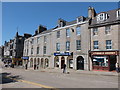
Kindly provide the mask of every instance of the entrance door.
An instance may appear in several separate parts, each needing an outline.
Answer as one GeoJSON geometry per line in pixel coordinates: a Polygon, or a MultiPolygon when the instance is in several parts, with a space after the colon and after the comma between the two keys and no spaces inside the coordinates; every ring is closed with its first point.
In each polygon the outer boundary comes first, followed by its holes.
{"type": "Polygon", "coordinates": [[[65,62],[65,58],[63,56],[61,59],[61,69],[62,69],[65,62]]]}
{"type": "Polygon", "coordinates": [[[84,58],[82,56],[78,56],[80,57],[77,57],[77,70],[84,70],[84,58]]]}
{"type": "Polygon", "coordinates": [[[112,71],[116,69],[116,65],[115,67],[116,61],[116,56],[114,54],[112,57],[112,54],[109,58],[110,65],[109,70],[110,71],[112,71]]]}

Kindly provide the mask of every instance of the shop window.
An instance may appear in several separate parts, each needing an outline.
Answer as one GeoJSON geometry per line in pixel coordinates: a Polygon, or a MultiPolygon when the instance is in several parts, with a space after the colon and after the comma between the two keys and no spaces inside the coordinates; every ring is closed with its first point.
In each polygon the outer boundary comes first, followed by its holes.
{"type": "Polygon", "coordinates": [[[108,67],[108,59],[105,55],[105,57],[101,56],[94,56],[93,59],[93,66],[108,67]]]}
{"type": "Polygon", "coordinates": [[[110,40],[106,40],[106,49],[112,49],[112,41],[110,40]]]}
{"type": "Polygon", "coordinates": [[[69,62],[69,68],[73,68],[73,59],[70,59],[69,62]]]}
{"type": "Polygon", "coordinates": [[[105,34],[110,34],[111,30],[111,27],[110,26],[106,26],[105,29],[105,34]]]}
{"type": "Polygon", "coordinates": [[[98,41],[93,41],[93,49],[99,49],[98,41]]]}
{"type": "Polygon", "coordinates": [[[93,28],[93,36],[96,35],[98,35],[98,28],[93,28]]]}

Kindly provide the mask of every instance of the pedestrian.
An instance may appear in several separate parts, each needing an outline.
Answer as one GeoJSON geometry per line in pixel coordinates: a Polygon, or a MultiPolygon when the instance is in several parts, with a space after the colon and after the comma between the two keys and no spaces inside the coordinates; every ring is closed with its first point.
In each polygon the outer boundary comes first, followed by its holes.
{"type": "Polygon", "coordinates": [[[36,70],[36,64],[34,64],[34,70],[36,70]]]}
{"type": "Polygon", "coordinates": [[[25,68],[27,71],[27,65],[26,63],[25,68]]]}
{"type": "Polygon", "coordinates": [[[116,63],[116,72],[119,73],[120,72],[120,68],[118,63],[116,63]]]}
{"type": "Polygon", "coordinates": [[[14,68],[14,63],[12,63],[12,68],[14,68]]]}
{"type": "Polygon", "coordinates": [[[66,73],[66,64],[64,62],[63,67],[63,73],[66,73]]]}
{"type": "Polygon", "coordinates": [[[39,64],[37,64],[37,71],[39,67],[39,64]]]}

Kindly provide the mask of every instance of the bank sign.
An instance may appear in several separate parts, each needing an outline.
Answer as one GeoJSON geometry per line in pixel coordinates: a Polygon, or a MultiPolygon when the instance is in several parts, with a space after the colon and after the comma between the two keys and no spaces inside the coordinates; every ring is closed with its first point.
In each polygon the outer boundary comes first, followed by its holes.
{"type": "Polygon", "coordinates": [[[63,52],[65,53],[54,53],[54,56],[70,56],[72,54],[68,52],[63,52]]]}

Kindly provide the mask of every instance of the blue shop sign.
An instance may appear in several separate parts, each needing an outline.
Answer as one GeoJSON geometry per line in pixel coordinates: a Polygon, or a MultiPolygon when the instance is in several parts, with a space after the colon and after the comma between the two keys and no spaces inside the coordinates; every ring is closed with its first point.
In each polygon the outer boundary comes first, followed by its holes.
{"type": "Polygon", "coordinates": [[[22,59],[27,59],[28,61],[29,57],[25,56],[27,57],[23,56],[25,57],[22,57],[22,59]]]}
{"type": "Polygon", "coordinates": [[[66,53],[54,53],[54,56],[70,56],[72,54],[68,52],[64,52],[66,53]]]}

